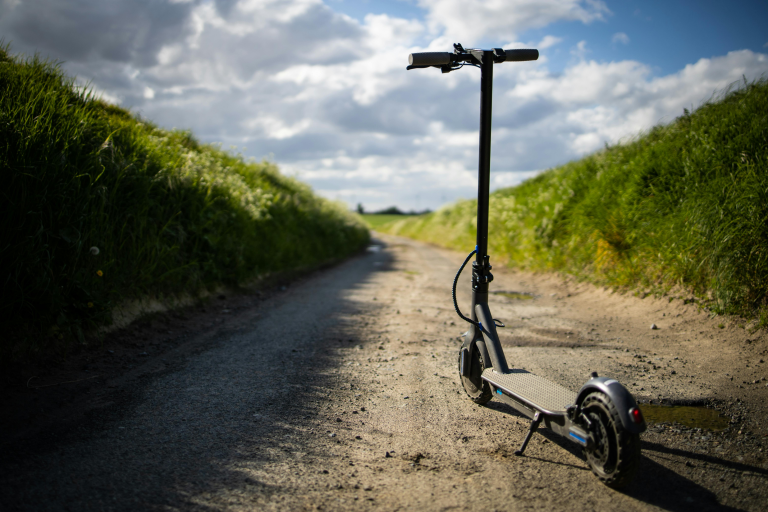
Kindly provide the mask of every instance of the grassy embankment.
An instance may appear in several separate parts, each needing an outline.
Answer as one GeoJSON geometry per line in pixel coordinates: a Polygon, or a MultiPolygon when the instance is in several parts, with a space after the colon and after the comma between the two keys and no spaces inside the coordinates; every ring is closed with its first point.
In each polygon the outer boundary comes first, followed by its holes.
{"type": "Polygon", "coordinates": [[[2,363],[39,359],[87,342],[89,332],[110,323],[114,307],[130,299],[198,294],[222,285],[237,286],[264,275],[296,268],[306,268],[347,256],[367,245],[369,234],[358,218],[339,205],[315,196],[307,186],[280,174],[275,164],[246,162],[241,157],[198,142],[189,132],[163,130],[121,108],[99,101],[87,90],[80,89],[51,62],[11,57],[7,47],[0,49],[0,166],[3,172],[0,261],[3,272],[1,307],[3,326],[0,359],[2,363]]]}
{"type": "MultiPolygon", "coordinates": [[[[678,286],[696,296],[714,312],[758,316],[765,325],[768,315],[768,82],[762,80],[727,91],[692,113],[687,112],[670,124],[657,126],[630,142],[613,146],[584,158],[550,170],[515,187],[496,191],[491,197],[490,228],[490,252],[496,261],[521,269],[563,271],[600,284],[659,292],[678,286]]],[[[387,225],[386,231],[468,251],[475,246],[476,201],[463,201],[423,217],[387,225]]]]}

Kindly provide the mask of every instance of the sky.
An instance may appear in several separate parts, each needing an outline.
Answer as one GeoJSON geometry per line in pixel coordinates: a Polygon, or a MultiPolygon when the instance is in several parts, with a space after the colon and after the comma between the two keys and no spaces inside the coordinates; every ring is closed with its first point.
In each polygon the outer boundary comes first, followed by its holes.
{"type": "Polygon", "coordinates": [[[105,98],[165,128],[191,129],[198,139],[254,158],[275,161],[284,173],[308,182],[318,194],[372,211],[392,206],[407,210],[434,209],[458,199],[476,196],[479,111],[479,69],[468,67],[446,75],[433,68],[405,71],[410,52],[451,50],[456,41],[468,48],[539,48],[539,61],[495,65],[494,79],[491,187],[512,186],[545,170],[634,137],[657,124],[671,122],[686,109],[694,109],[731,84],[768,75],[768,1],[732,1],[726,4],[707,0],[484,0],[0,0],[0,35],[14,53],[35,54],[62,62],[64,70],[105,98]]]}

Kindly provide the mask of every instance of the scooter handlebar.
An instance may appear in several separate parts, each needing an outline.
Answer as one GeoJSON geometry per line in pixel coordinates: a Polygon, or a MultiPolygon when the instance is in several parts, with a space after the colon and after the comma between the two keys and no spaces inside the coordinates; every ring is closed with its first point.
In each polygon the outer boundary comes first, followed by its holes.
{"type": "MultiPolygon", "coordinates": [[[[473,61],[476,62],[482,58],[482,52],[478,50],[471,50],[469,54],[460,47],[461,53],[435,52],[427,52],[413,53],[409,55],[409,65],[407,69],[434,67],[443,68],[443,72],[451,71],[453,63],[473,61]]],[[[511,62],[530,61],[537,60],[539,56],[538,50],[534,49],[512,49],[508,50],[494,49],[492,58],[496,62],[511,62]]]]}
{"type": "Polygon", "coordinates": [[[505,62],[533,61],[538,59],[539,53],[537,49],[513,49],[509,50],[504,50],[505,54],[505,62]]]}
{"type": "Polygon", "coordinates": [[[420,53],[413,53],[409,55],[409,65],[416,67],[441,66],[447,65],[451,63],[451,58],[453,54],[448,52],[422,52],[420,53]]]}

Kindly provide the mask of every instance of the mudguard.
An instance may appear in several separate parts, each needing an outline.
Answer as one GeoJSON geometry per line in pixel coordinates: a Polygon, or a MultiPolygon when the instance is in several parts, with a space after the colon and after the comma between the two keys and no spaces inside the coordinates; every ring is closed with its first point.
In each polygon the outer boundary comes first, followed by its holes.
{"type": "Polygon", "coordinates": [[[646,430],[646,424],[644,418],[641,424],[634,423],[629,410],[639,407],[631,393],[621,384],[617,380],[606,377],[596,377],[591,379],[582,386],[577,396],[576,404],[579,408],[583,400],[591,391],[599,391],[605,394],[614,404],[618,410],[624,429],[632,433],[639,434],[646,430]]]}
{"type": "Polygon", "coordinates": [[[484,341],[478,334],[475,326],[470,324],[470,327],[461,346],[461,349],[468,348],[468,356],[472,354],[474,350],[479,350],[482,357],[487,367],[491,367],[490,358],[484,341]]]}

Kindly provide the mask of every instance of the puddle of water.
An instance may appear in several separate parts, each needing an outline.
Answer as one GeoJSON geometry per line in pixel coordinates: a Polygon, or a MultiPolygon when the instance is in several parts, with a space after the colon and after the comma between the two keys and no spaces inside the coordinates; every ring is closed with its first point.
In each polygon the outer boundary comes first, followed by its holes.
{"type": "Polygon", "coordinates": [[[500,295],[510,299],[525,300],[530,300],[534,298],[531,294],[516,292],[491,292],[496,295],[500,295]]]}
{"type": "Polygon", "coordinates": [[[382,247],[379,245],[371,245],[367,247],[367,251],[372,252],[380,252],[382,247]]]}
{"type": "Polygon", "coordinates": [[[645,418],[648,423],[676,422],[691,428],[699,428],[713,430],[723,430],[729,426],[729,419],[721,415],[717,410],[704,407],[688,406],[672,406],[648,404],[641,404],[640,408],[645,418]]]}

